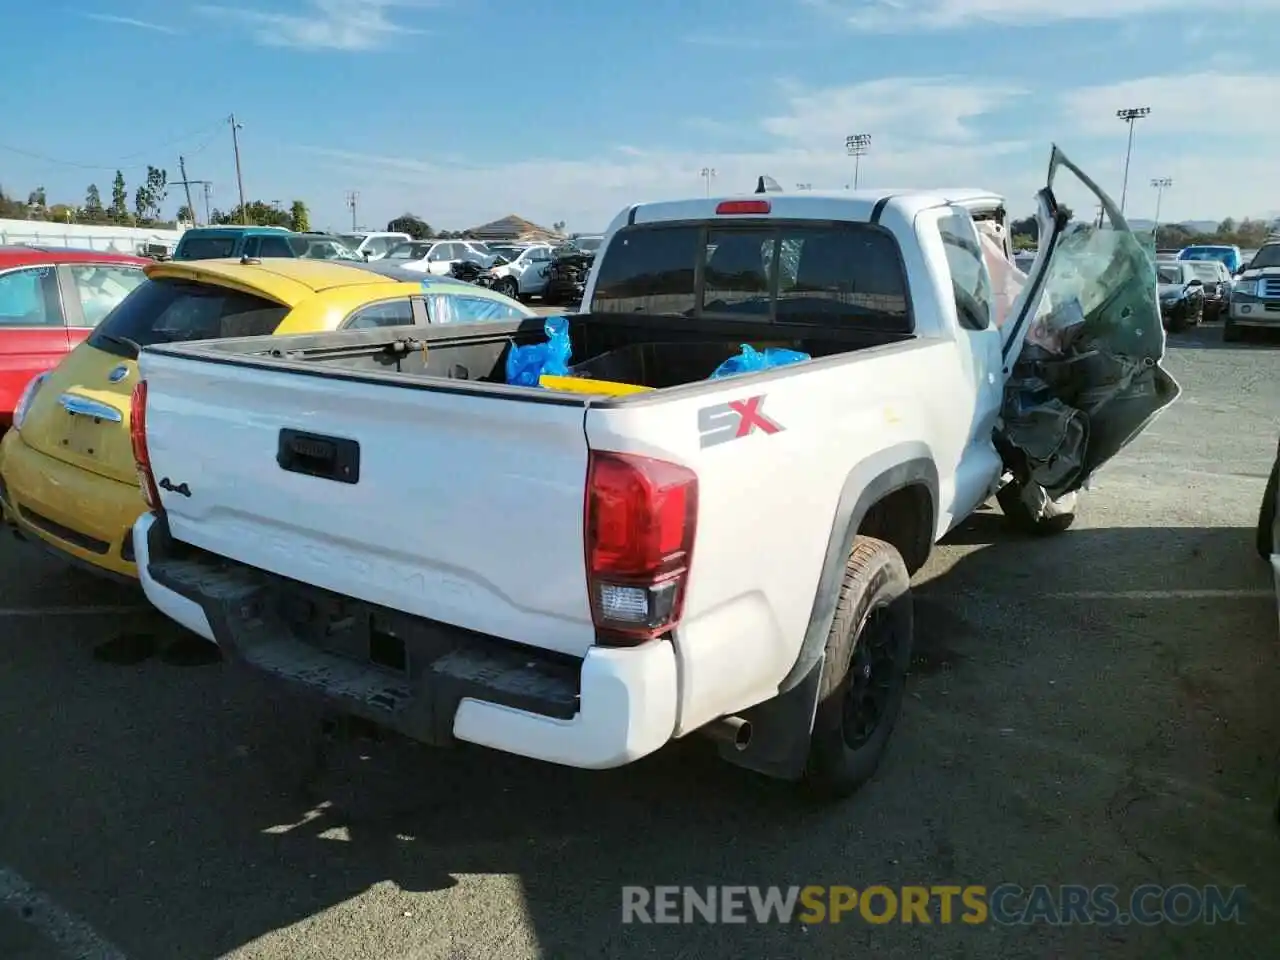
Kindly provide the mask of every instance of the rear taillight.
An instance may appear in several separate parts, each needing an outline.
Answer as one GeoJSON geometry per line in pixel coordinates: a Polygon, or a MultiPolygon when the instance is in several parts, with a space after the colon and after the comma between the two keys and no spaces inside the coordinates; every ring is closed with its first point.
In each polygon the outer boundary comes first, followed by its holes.
{"type": "Polygon", "coordinates": [[[148,508],[158,512],[162,507],[151,466],[147,444],[146,429],[147,381],[141,381],[133,388],[130,405],[130,436],[132,449],[141,489],[148,508]]]}
{"type": "Polygon", "coordinates": [[[682,615],[695,532],[697,511],[697,477],[689,468],[664,461],[626,454],[592,452],[589,460],[585,518],[586,559],[592,614],[599,642],[616,645],[637,644],[672,630],[682,615]]]}

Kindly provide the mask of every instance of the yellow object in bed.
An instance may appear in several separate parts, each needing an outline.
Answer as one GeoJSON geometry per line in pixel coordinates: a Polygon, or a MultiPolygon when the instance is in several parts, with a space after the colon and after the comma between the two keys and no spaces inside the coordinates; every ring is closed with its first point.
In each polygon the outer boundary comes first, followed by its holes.
{"type": "Polygon", "coordinates": [[[651,391],[650,387],[577,377],[542,375],[539,380],[540,386],[547,389],[588,394],[612,396],[622,396],[651,391]]]}

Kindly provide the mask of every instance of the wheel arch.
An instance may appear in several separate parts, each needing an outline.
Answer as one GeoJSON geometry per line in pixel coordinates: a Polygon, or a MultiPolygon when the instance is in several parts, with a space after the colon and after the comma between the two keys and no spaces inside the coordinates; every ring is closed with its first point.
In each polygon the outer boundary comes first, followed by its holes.
{"type": "MultiPolygon", "coordinates": [[[[929,447],[921,441],[909,441],[887,448],[864,459],[851,469],[842,487],[835,511],[811,613],[796,662],[779,687],[779,692],[784,693],[799,683],[820,658],[834,617],[846,565],[854,540],[877,505],[888,502],[905,491],[919,491],[922,498],[927,495],[927,541],[925,551],[932,547],[938,513],[939,475],[929,447]]],[[[924,557],[913,567],[911,558],[904,555],[911,573],[923,563],[924,557]]]]}
{"type": "Polygon", "coordinates": [[[927,549],[932,547],[938,512],[939,487],[938,472],[929,448],[922,441],[904,442],[869,456],[854,466],[846,477],[837,503],[810,616],[796,660],[778,688],[778,695],[741,713],[756,730],[747,749],[739,751],[722,744],[719,755],[729,762],[776,778],[795,779],[802,775],[817,704],[827,638],[836,612],[848,560],[854,541],[879,504],[895,504],[895,498],[911,497],[921,507],[927,502],[927,549]]]}

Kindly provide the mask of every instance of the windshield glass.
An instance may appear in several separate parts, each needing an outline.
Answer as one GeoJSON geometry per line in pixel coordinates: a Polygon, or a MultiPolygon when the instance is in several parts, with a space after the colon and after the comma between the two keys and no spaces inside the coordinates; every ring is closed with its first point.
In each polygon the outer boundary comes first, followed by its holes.
{"type": "Polygon", "coordinates": [[[267,299],[216,285],[169,278],[148,279],[135,288],[95,330],[88,342],[94,348],[120,356],[133,357],[137,346],[228,337],[271,335],[289,311],[288,307],[267,299]]]}
{"type": "Polygon", "coordinates": [[[1162,284],[1178,284],[1182,282],[1182,271],[1180,266],[1172,266],[1160,265],[1158,268],[1158,282],[1162,284]]]}
{"type": "Polygon", "coordinates": [[[366,239],[365,235],[359,234],[341,234],[338,238],[352,247],[353,249],[358,247],[366,239]]]}
{"type": "Polygon", "coordinates": [[[1226,247],[1191,247],[1183,250],[1179,255],[1179,260],[1190,261],[1216,261],[1229,264],[1233,254],[1232,248],[1226,247]]]}
{"type": "Polygon", "coordinates": [[[907,333],[913,329],[905,275],[896,241],[886,231],[860,224],[829,225],[810,223],[742,227],[715,225],[632,227],[619,232],[602,261],[590,311],[693,316],[723,316],[767,322],[807,324],[837,324],[907,333]],[[774,263],[778,264],[776,283],[772,273],[774,263]]]}
{"type": "Polygon", "coordinates": [[[593,253],[598,250],[603,241],[603,237],[584,237],[572,241],[573,245],[579,249],[586,252],[593,253]]]}
{"type": "Polygon", "coordinates": [[[1268,267],[1280,267],[1280,244],[1275,244],[1262,247],[1255,255],[1249,265],[1249,269],[1268,267]]]}
{"type": "Polygon", "coordinates": [[[300,258],[332,260],[350,260],[363,262],[364,259],[351,248],[335,239],[329,238],[318,238],[294,237],[290,239],[290,244],[300,258]]]}
{"type": "Polygon", "coordinates": [[[1203,281],[1215,282],[1221,279],[1220,264],[1216,262],[1197,261],[1190,264],[1193,274],[1203,281]]]}

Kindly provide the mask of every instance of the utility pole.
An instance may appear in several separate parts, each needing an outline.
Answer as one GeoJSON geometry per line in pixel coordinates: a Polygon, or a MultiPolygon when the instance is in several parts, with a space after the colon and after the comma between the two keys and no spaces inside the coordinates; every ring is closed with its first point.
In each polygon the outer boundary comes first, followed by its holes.
{"type": "Polygon", "coordinates": [[[1152,186],[1157,189],[1157,200],[1155,216],[1155,226],[1153,232],[1153,242],[1158,249],[1158,233],[1160,226],[1160,221],[1163,191],[1172,186],[1173,182],[1172,178],[1164,177],[1162,178],[1154,178],[1150,181],[1152,186]]]}
{"type": "Polygon", "coordinates": [[[191,216],[193,223],[196,219],[196,214],[192,199],[190,188],[190,183],[187,178],[187,174],[185,168],[185,158],[179,155],[179,164],[182,180],[182,184],[184,188],[187,202],[187,209],[191,216]]]}
{"type": "Polygon", "coordinates": [[[247,225],[247,213],[245,201],[240,154],[237,131],[244,127],[237,123],[233,113],[227,118],[231,128],[240,205],[241,223],[247,225]]]}
{"type": "Polygon", "coordinates": [[[357,206],[359,195],[358,190],[351,190],[346,192],[346,205],[350,208],[351,212],[352,231],[358,230],[357,217],[357,206]]]}
{"type": "Polygon", "coordinates": [[[1148,107],[1139,107],[1118,110],[1115,116],[1128,124],[1128,143],[1125,161],[1120,212],[1124,214],[1126,206],[1128,177],[1134,138],[1134,128],[1136,120],[1147,117],[1152,110],[1148,107]]]}
{"type": "Polygon", "coordinates": [[[209,210],[208,197],[209,181],[201,180],[193,180],[188,178],[185,169],[185,158],[180,156],[179,161],[182,180],[175,182],[185,188],[187,204],[193,223],[198,220],[190,189],[191,185],[204,185],[206,201],[206,225],[209,220],[209,210]]]}
{"type": "Polygon", "coordinates": [[[864,133],[848,135],[845,142],[847,154],[855,159],[855,175],[853,183],[853,190],[858,189],[861,157],[868,152],[871,140],[870,134],[864,133]]]}
{"type": "Polygon", "coordinates": [[[704,167],[700,172],[700,176],[704,179],[705,185],[705,195],[709,198],[711,180],[717,176],[717,172],[714,168],[704,167]]]}

